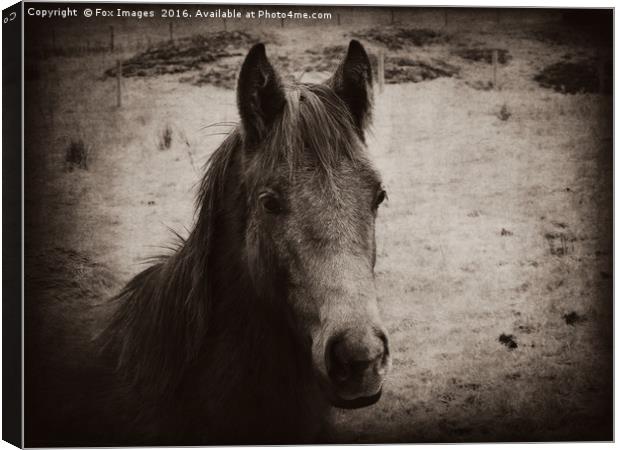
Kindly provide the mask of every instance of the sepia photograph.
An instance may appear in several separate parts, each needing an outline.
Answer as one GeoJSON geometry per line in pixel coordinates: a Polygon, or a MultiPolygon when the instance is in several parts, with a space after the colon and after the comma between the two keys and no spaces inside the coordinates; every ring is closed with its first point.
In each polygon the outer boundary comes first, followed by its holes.
{"type": "MultiPolygon", "coordinates": [[[[63,447],[448,443],[613,441],[613,62],[614,8],[556,8],[345,6],[308,4],[48,3],[26,1],[3,11],[4,30],[22,19],[23,150],[14,150],[23,161],[23,236],[3,236],[23,248],[23,425],[21,447],[63,447]]],[[[12,92],[4,69],[4,98],[12,92]]]]}

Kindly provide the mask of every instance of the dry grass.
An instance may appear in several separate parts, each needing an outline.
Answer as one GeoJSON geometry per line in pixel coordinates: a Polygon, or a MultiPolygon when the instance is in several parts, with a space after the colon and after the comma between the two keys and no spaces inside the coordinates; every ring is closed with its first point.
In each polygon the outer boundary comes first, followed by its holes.
{"type": "MultiPolygon", "coordinates": [[[[595,94],[566,95],[541,88],[532,80],[535,73],[561,56],[557,46],[499,27],[494,33],[453,32],[451,42],[477,42],[477,46],[510,48],[511,59],[500,69],[500,90],[478,90],[492,76],[487,62],[465,62],[452,54],[452,43],[436,42],[429,48],[416,48],[416,57],[436,58],[461,66],[461,78],[443,78],[412,84],[389,85],[377,99],[371,153],[383,174],[390,200],[379,216],[377,278],[382,311],[390,333],[394,367],[381,402],[367,409],[334,412],[334,440],[344,442],[610,439],[611,375],[611,240],[610,219],[611,98],[595,94]],[[500,343],[501,335],[511,336],[517,348],[500,343]],[[568,325],[566,317],[583,318],[568,325]]],[[[37,248],[62,246],[112,268],[120,279],[126,279],[140,269],[140,261],[170,241],[169,226],[183,232],[193,221],[193,192],[203,164],[237,116],[233,91],[178,82],[172,74],[150,79],[124,79],[125,96],[122,110],[115,109],[114,81],[99,77],[114,60],[94,55],[55,61],[60,76],[50,84],[47,70],[39,70],[42,79],[32,79],[26,89],[55,92],[53,124],[47,103],[28,102],[29,129],[41,128],[27,138],[27,149],[37,164],[30,167],[31,182],[41,194],[32,200],[44,213],[29,219],[37,235],[37,248]],[[89,171],[64,172],[60,169],[69,138],[59,130],[81,130],[90,146],[89,171]],[[163,129],[172,131],[168,151],[159,151],[163,129]]],[[[273,56],[304,52],[317,30],[283,30],[279,46],[268,47],[273,56]]],[[[328,29],[321,36],[325,45],[342,45],[347,39],[340,30],[328,29]]],[[[312,81],[323,75],[309,73],[303,80],[312,81]]]]}

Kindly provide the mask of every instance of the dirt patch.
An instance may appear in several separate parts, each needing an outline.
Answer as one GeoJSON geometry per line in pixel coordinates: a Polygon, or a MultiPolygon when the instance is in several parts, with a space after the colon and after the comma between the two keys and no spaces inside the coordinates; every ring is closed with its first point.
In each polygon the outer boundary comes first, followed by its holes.
{"type": "Polygon", "coordinates": [[[512,114],[509,110],[507,105],[504,103],[500,109],[500,110],[496,115],[496,117],[502,121],[506,121],[510,118],[512,114]]]}
{"type": "Polygon", "coordinates": [[[585,316],[581,315],[574,311],[571,312],[566,314],[562,316],[567,325],[569,325],[573,326],[579,323],[581,323],[587,321],[587,319],[585,316]]]}
{"type": "Polygon", "coordinates": [[[457,385],[460,389],[472,391],[479,391],[481,387],[481,384],[477,383],[462,383],[457,385]]]}
{"type": "Polygon", "coordinates": [[[488,91],[493,90],[494,86],[492,81],[474,80],[468,80],[464,83],[474,89],[484,91],[488,91]]]}
{"type": "Polygon", "coordinates": [[[200,86],[207,84],[228,89],[234,89],[235,85],[236,75],[227,68],[223,69],[219,68],[210,68],[202,72],[198,75],[194,77],[181,79],[180,81],[186,82],[190,82],[195,85],[200,86]]]}
{"type": "MultiPolygon", "coordinates": [[[[181,78],[180,82],[187,82],[199,86],[207,84],[226,89],[236,89],[237,78],[243,60],[243,56],[223,58],[213,64],[209,64],[196,75],[181,78]]],[[[279,56],[270,60],[282,79],[290,81],[294,78],[291,74],[294,67],[290,58],[286,56],[279,56]]],[[[297,67],[304,67],[302,61],[297,67]]]]}
{"type": "Polygon", "coordinates": [[[234,59],[235,61],[226,60],[210,66],[201,71],[196,76],[184,77],[179,80],[182,82],[188,82],[195,85],[200,86],[207,84],[227,89],[234,89],[236,85],[237,74],[240,69],[241,60],[234,59]]]}
{"type": "Polygon", "coordinates": [[[534,326],[530,325],[520,325],[519,327],[518,325],[518,330],[523,333],[528,334],[530,334],[537,330],[536,329],[534,326]]]}
{"type": "Polygon", "coordinates": [[[460,48],[453,51],[454,54],[464,59],[477,62],[484,62],[491,65],[493,61],[493,53],[496,49],[498,53],[498,63],[505,66],[512,58],[508,50],[504,49],[482,48],[460,48]]]}
{"type": "MultiPolygon", "coordinates": [[[[127,60],[123,61],[122,72],[123,77],[150,77],[165,74],[181,73],[202,68],[205,64],[214,62],[222,58],[233,56],[242,56],[252,44],[258,42],[258,38],[248,33],[240,31],[222,31],[202,34],[176,40],[172,42],[166,42],[150,48],[144,52],[138,54],[127,60]]],[[[113,77],[117,75],[117,67],[106,70],[105,75],[113,77]]]]}
{"type": "Polygon", "coordinates": [[[440,60],[434,59],[430,61],[421,61],[403,57],[389,57],[386,62],[385,69],[385,79],[388,84],[395,84],[409,82],[415,83],[427,80],[432,80],[441,77],[452,77],[458,75],[460,71],[458,67],[451,65],[440,60]]]}
{"type": "Polygon", "coordinates": [[[353,36],[364,40],[382,44],[391,50],[397,50],[413,46],[417,47],[446,42],[449,37],[439,32],[428,29],[415,29],[395,27],[377,27],[367,30],[353,33],[353,36]]]}
{"type": "Polygon", "coordinates": [[[575,94],[576,93],[596,93],[602,90],[606,93],[611,93],[611,83],[605,81],[611,79],[612,68],[610,62],[605,63],[601,74],[600,69],[600,63],[591,59],[574,62],[561,61],[550,65],[534,76],[534,80],[544,87],[553,89],[558,92],[575,94]]]}
{"type": "Polygon", "coordinates": [[[503,333],[502,333],[498,339],[500,343],[504,345],[510,350],[517,349],[518,345],[513,335],[507,335],[503,333]]]}

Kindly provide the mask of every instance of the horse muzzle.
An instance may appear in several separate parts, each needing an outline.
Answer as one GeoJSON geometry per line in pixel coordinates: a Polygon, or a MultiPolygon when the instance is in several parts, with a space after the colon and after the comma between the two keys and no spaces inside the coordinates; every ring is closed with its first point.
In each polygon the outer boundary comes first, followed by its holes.
{"type": "Polygon", "coordinates": [[[360,408],[374,404],[380,399],[384,380],[390,366],[390,359],[388,345],[388,340],[384,332],[374,327],[366,328],[351,328],[343,332],[336,334],[329,338],[325,347],[324,356],[325,371],[327,376],[323,378],[323,389],[332,406],[348,409],[360,408]]]}

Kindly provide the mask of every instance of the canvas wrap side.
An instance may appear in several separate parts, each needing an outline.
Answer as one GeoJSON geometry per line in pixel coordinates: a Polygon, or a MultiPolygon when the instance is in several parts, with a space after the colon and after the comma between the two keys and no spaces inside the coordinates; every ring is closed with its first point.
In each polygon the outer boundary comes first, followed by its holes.
{"type": "Polygon", "coordinates": [[[2,176],[3,190],[2,230],[3,238],[2,257],[3,261],[2,310],[3,315],[2,332],[2,360],[3,364],[2,391],[2,439],[15,446],[22,447],[22,298],[23,291],[22,280],[22,216],[22,96],[22,18],[23,6],[21,2],[3,10],[2,17],[3,51],[2,71],[3,87],[2,144],[3,172],[2,176]]]}

